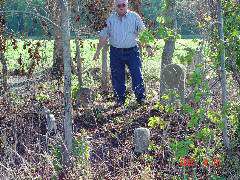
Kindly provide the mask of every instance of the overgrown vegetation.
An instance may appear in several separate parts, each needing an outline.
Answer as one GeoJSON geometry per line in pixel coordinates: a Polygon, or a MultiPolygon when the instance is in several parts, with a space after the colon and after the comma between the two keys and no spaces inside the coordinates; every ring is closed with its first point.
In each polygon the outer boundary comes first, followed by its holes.
{"type": "MultiPolygon", "coordinates": [[[[212,4],[205,4],[201,1],[192,2],[186,0],[178,2],[196,8],[193,13],[199,15],[193,21],[198,21],[199,31],[201,38],[189,39],[183,39],[170,28],[164,25],[167,18],[160,16],[156,21],[160,26],[143,33],[140,39],[141,43],[150,42],[154,49],[154,57],[147,57],[146,50],[142,50],[143,68],[143,73],[147,91],[147,103],[141,106],[136,103],[132,94],[131,81],[127,76],[128,97],[124,108],[114,106],[114,99],[109,82],[107,92],[101,90],[101,62],[93,62],[92,57],[97,45],[97,39],[82,36],[79,40],[81,56],[83,83],[80,88],[90,88],[90,97],[85,104],[85,98],[79,95],[79,84],[77,72],[76,47],[75,40],[71,40],[72,74],[71,92],[73,103],[73,140],[72,153],[67,155],[63,137],[64,125],[64,107],[63,103],[64,93],[63,78],[53,78],[50,72],[53,64],[55,41],[47,39],[43,40],[30,39],[25,36],[20,36],[5,31],[5,26],[1,26],[0,37],[2,44],[0,50],[2,82],[2,78],[7,78],[7,87],[0,95],[0,178],[19,179],[238,179],[240,175],[239,167],[240,151],[240,103],[239,99],[240,75],[240,56],[239,52],[240,38],[239,26],[240,14],[240,6],[238,1],[222,1],[224,34],[225,38],[223,43],[219,37],[218,13],[216,4],[220,2],[211,0],[212,4]],[[176,89],[170,91],[164,95],[159,93],[161,58],[165,41],[170,37],[176,41],[172,63],[181,64],[186,75],[184,102],[182,102],[176,89]],[[134,130],[139,127],[148,127],[151,132],[151,142],[146,153],[142,154],[134,154],[133,136],[134,130]],[[41,114],[46,107],[55,118],[57,126],[56,133],[49,133],[50,128],[46,124],[46,116],[41,114]],[[222,71],[226,71],[227,103],[222,102],[222,71]],[[223,130],[227,130],[231,149],[228,155],[223,139],[223,130]],[[220,56],[224,50],[226,57],[226,69],[220,69],[220,56]],[[65,166],[64,159],[68,155],[71,161],[68,166],[65,166]],[[4,70],[3,57],[6,62],[7,74],[4,70]],[[223,118],[227,118],[228,126],[224,126],[223,118]],[[79,106],[77,102],[79,98],[83,104],[79,106]],[[172,99],[171,103],[162,103],[172,99]]],[[[1,21],[2,25],[4,17],[1,12],[1,21]]],[[[95,6],[91,2],[89,6],[95,6]]]]}

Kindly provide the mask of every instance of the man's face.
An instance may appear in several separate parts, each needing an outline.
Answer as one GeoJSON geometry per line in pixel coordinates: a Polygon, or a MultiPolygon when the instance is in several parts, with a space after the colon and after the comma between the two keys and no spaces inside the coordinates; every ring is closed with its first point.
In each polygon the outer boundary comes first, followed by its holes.
{"type": "Polygon", "coordinates": [[[123,16],[127,11],[127,4],[125,3],[121,3],[116,5],[117,11],[117,13],[121,16],[123,16]]]}

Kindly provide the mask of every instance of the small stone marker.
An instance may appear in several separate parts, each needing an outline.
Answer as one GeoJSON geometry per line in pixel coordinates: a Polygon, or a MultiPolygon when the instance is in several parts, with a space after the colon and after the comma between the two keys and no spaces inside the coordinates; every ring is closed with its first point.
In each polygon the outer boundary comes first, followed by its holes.
{"type": "Polygon", "coordinates": [[[39,136],[40,144],[39,142],[40,148],[40,149],[44,151],[48,151],[48,145],[49,137],[56,137],[57,133],[57,125],[55,117],[48,108],[41,105],[38,108],[38,113],[40,121],[39,127],[40,129],[40,134],[39,132],[40,138],[39,136]]]}
{"type": "Polygon", "coordinates": [[[143,153],[147,151],[148,149],[149,144],[150,140],[150,133],[149,129],[145,128],[138,128],[134,130],[134,152],[137,153],[143,153]]]}
{"type": "MultiPolygon", "coordinates": [[[[161,98],[163,97],[161,96],[168,94],[170,90],[171,91],[175,91],[179,97],[182,103],[184,102],[185,85],[186,77],[186,73],[184,69],[181,65],[175,64],[170,64],[166,66],[165,67],[161,72],[160,87],[160,96],[161,102],[165,104],[167,102],[161,98]]],[[[172,97],[169,98],[168,102],[174,102],[172,101],[176,100],[176,96],[172,97]]]]}
{"type": "Polygon", "coordinates": [[[47,133],[50,135],[55,135],[57,130],[56,120],[54,115],[52,114],[51,114],[50,110],[45,107],[43,109],[43,115],[45,116],[47,125],[47,133]]]}

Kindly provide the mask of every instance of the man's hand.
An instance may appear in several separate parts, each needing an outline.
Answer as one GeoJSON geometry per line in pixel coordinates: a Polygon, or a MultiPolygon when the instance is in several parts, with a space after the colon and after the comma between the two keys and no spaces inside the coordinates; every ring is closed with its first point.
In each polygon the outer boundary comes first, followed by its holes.
{"type": "Polygon", "coordinates": [[[154,54],[151,46],[147,46],[146,49],[148,56],[148,57],[152,57],[154,54]]]}
{"type": "Polygon", "coordinates": [[[100,55],[100,51],[97,50],[94,55],[93,60],[96,61],[98,60],[100,55]]]}
{"type": "Polygon", "coordinates": [[[100,37],[99,42],[97,46],[97,48],[93,58],[93,60],[97,61],[99,58],[101,50],[104,46],[105,45],[107,44],[108,38],[106,37],[100,37]]]}

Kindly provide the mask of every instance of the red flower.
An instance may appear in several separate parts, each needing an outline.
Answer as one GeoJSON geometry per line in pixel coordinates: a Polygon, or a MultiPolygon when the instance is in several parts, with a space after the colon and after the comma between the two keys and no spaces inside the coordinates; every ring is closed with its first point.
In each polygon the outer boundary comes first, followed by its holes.
{"type": "Polygon", "coordinates": [[[188,164],[190,168],[190,166],[193,167],[195,163],[193,158],[190,158],[188,164]]]}
{"type": "Polygon", "coordinates": [[[221,164],[221,162],[219,158],[214,158],[213,161],[213,165],[217,167],[219,167],[221,164]]]}
{"type": "Polygon", "coordinates": [[[193,167],[194,165],[194,159],[190,158],[181,158],[180,160],[180,164],[179,164],[182,168],[182,166],[187,167],[193,167]]]}
{"type": "Polygon", "coordinates": [[[77,15],[75,18],[75,19],[78,23],[80,20],[80,15],[77,15]]]}

